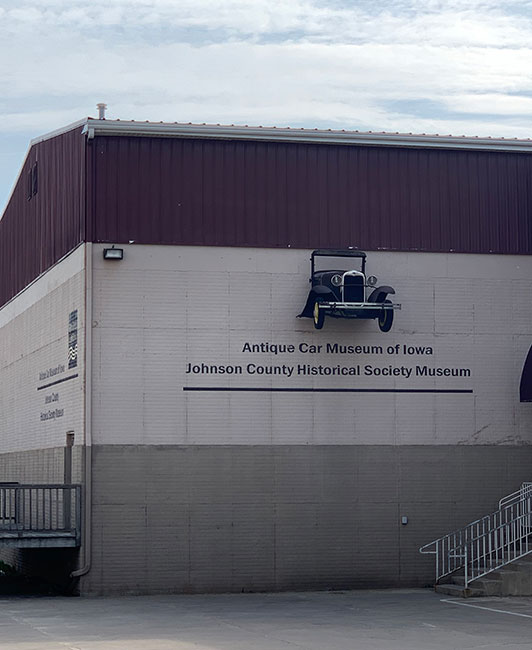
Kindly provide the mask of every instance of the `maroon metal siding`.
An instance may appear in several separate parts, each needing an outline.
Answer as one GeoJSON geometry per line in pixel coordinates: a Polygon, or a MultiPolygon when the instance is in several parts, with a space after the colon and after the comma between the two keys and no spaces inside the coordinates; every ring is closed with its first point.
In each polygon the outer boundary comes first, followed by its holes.
{"type": "Polygon", "coordinates": [[[0,224],[0,306],[83,241],[269,247],[317,248],[353,246],[373,250],[377,249],[532,254],[532,154],[397,147],[117,136],[98,136],[88,143],[80,128],[33,145],[0,224]],[[29,201],[27,197],[27,174],[36,160],[38,164],[38,193],[29,201]]]}
{"type": "Polygon", "coordinates": [[[88,239],[99,242],[126,242],[132,240],[138,243],[308,248],[353,246],[371,250],[438,251],[513,253],[528,254],[532,252],[530,217],[532,202],[532,154],[408,148],[166,138],[99,136],[89,144],[92,174],[88,239]]]}
{"type": "Polygon", "coordinates": [[[84,181],[85,137],[81,135],[81,129],[77,129],[37,144],[31,147],[18,180],[0,223],[0,307],[82,241],[84,210],[84,181]],[[28,173],[37,161],[38,189],[36,194],[28,201],[28,173]]]}

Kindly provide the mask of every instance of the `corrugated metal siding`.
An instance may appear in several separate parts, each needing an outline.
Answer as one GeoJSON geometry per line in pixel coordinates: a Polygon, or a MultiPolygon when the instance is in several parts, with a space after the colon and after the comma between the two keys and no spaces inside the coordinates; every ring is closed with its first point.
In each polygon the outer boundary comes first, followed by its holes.
{"type": "Polygon", "coordinates": [[[313,248],[354,246],[367,249],[516,253],[531,254],[532,158],[531,154],[352,146],[108,136],[98,137],[89,145],[93,177],[88,238],[94,241],[206,245],[313,248]]]}
{"type": "Polygon", "coordinates": [[[11,198],[0,222],[0,307],[83,240],[84,197],[85,139],[81,134],[81,129],[77,129],[34,145],[29,152],[11,198]],[[29,200],[27,196],[28,172],[36,161],[38,170],[38,193],[29,200]]]}
{"type": "Polygon", "coordinates": [[[532,252],[531,214],[532,200],[532,154],[266,142],[136,137],[97,137],[88,144],[79,128],[33,145],[0,225],[0,306],[82,241],[209,245],[301,248],[354,246],[371,250],[378,249],[528,254],[532,252]],[[38,161],[39,191],[31,200],[27,200],[27,174],[34,162],[38,161]],[[85,228],[85,184],[89,217],[85,228]],[[85,153],[89,156],[89,174],[85,174],[85,153]]]}

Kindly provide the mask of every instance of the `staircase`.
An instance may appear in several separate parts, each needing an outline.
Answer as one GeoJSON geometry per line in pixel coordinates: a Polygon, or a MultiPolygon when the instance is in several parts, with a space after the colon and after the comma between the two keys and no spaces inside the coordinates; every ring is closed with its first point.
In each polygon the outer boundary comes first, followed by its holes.
{"type": "Polygon", "coordinates": [[[459,529],[423,546],[419,549],[422,554],[435,554],[435,588],[437,592],[460,597],[494,595],[532,595],[532,483],[523,483],[519,490],[500,500],[498,510],[459,529]]]}
{"type": "Polygon", "coordinates": [[[529,554],[504,566],[497,570],[492,571],[484,577],[476,579],[470,583],[467,589],[465,587],[463,574],[459,574],[448,576],[441,582],[435,585],[435,592],[443,594],[460,597],[479,596],[532,596],[532,554],[529,554]]]}

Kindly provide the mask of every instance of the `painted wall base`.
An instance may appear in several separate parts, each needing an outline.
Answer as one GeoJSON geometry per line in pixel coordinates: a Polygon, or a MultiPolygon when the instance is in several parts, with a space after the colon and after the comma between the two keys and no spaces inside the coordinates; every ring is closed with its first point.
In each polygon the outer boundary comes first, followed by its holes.
{"type": "Polygon", "coordinates": [[[98,446],[94,448],[93,561],[91,573],[80,581],[81,594],[105,594],[235,592],[304,589],[332,589],[403,586],[425,586],[434,582],[432,557],[418,554],[419,546],[495,509],[500,497],[517,489],[522,481],[531,479],[532,447],[490,446],[387,446],[98,446]],[[408,516],[408,525],[401,525],[401,516],[408,516]]]}

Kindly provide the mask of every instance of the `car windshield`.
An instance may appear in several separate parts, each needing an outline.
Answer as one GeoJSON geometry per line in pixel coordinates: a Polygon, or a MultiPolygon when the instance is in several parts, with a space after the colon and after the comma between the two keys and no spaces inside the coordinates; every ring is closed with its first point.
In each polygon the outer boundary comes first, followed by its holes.
{"type": "Polygon", "coordinates": [[[361,258],[337,256],[315,256],[314,261],[314,272],[333,271],[345,271],[354,270],[361,271],[362,260],[361,258]]]}

